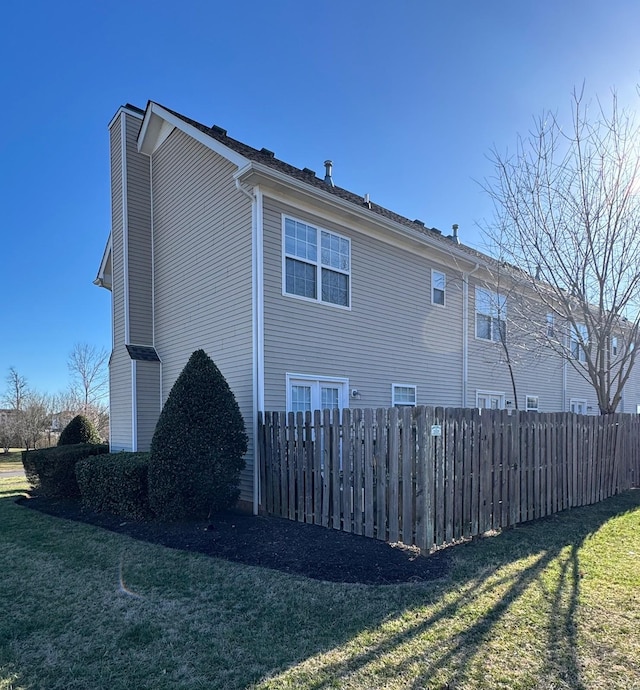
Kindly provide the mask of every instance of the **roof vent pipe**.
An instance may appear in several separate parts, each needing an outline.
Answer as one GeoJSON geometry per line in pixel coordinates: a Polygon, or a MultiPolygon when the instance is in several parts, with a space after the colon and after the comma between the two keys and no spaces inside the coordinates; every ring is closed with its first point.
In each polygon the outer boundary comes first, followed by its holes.
{"type": "Polygon", "coordinates": [[[324,180],[325,183],[334,188],[334,183],[332,177],[332,166],[333,164],[331,160],[325,160],[324,164],[325,166],[326,172],[324,180]]]}
{"type": "Polygon", "coordinates": [[[458,233],[458,228],[459,228],[458,224],[453,224],[452,226],[452,230],[453,232],[452,237],[453,241],[457,244],[460,244],[460,241],[458,233]]]}

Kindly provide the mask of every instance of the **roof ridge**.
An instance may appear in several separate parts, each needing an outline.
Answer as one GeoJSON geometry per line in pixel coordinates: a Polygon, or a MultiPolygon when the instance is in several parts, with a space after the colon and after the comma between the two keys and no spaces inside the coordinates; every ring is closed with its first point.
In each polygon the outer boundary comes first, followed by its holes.
{"type": "Polygon", "coordinates": [[[155,103],[173,115],[236,152],[254,161],[262,163],[287,175],[337,196],[360,207],[364,207],[384,218],[410,228],[442,243],[450,248],[454,246],[473,257],[494,263],[495,259],[453,239],[453,237],[444,235],[440,229],[427,227],[422,221],[410,219],[385,207],[370,201],[369,195],[362,196],[336,185],[329,185],[309,168],[300,169],[287,162],[277,158],[273,152],[265,148],[257,149],[228,135],[227,130],[215,125],[210,127],[161,104],[155,103]]]}

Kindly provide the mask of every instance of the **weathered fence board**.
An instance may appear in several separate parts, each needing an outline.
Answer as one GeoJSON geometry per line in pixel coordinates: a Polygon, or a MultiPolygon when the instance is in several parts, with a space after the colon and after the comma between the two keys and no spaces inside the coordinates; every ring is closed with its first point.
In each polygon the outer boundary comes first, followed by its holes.
{"type": "Polygon", "coordinates": [[[456,540],[548,515],[563,509],[593,503],[638,485],[640,477],[640,418],[635,415],[581,416],[576,414],[418,407],[368,410],[329,410],[301,413],[261,412],[257,434],[261,507],[267,513],[393,542],[401,541],[425,551],[456,540]]]}

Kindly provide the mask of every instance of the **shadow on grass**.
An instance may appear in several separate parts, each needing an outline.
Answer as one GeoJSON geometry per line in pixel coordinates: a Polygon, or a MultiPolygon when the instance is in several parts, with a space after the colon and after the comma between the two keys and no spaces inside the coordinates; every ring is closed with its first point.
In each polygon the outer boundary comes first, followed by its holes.
{"type": "MultiPolygon", "coordinates": [[[[608,521],[640,507],[640,491],[633,491],[594,505],[567,511],[505,531],[496,536],[453,548],[458,571],[440,591],[443,604],[425,608],[411,603],[392,620],[381,623],[373,642],[369,638],[358,644],[357,637],[341,649],[337,647],[256,686],[261,688],[302,687],[308,690],[336,687],[348,682],[350,687],[377,687],[394,678],[403,678],[401,684],[393,687],[449,689],[467,687],[474,681],[478,687],[494,687],[493,681],[481,677],[494,635],[504,640],[504,631],[497,633],[498,625],[505,622],[505,616],[534,585],[542,595],[544,613],[537,611],[531,624],[538,635],[547,633],[539,651],[517,650],[514,656],[502,654],[502,662],[511,658],[513,671],[523,658],[522,687],[535,687],[543,678],[549,687],[567,687],[576,690],[586,690],[581,674],[576,621],[580,590],[580,551],[585,542],[608,521]],[[518,569],[508,567],[525,558],[527,565],[518,569]],[[456,621],[459,617],[469,621],[467,625],[456,621]]],[[[514,677],[503,674],[507,678],[505,687],[512,687],[514,677]]],[[[497,668],[497,678],[503,672],[497,668]]]]}
{"type": "MultiPolygon", "coordinates": [[[[491,680],[484,681],[481,676],[496,654],[495,664],[510,664],[500,687],[515,687],[513,673],[523,681],[518,687],[536,687],[535,680],[544,678],[548,687],[563,687],[584,690],[577,636],[576,614],[580,595],[580,552],[585,542],[609,520],[640,508],[640,491],[633,491],[589,507],[576,509],[507,530],[498,535],[451,548],[455,568],[447,579],[413,585],[367,587],[321,583],[283,576],[264,577],[261,572],[238,568],[236,578],[255,598],[245,611],[252,611],[253,601],[273,599],[254,608],[253,618],[238,622],[243,634],[233,637],[237,657],[248,659],[224,688],[303,688],[315,690],[332,687],[368,688],[390,686],[397,688],[428,688],[495,687],[491,680]],[[510,641],[507,629],[516,609],[521,616],[531,616],[530,649],[519,649],[521,630],[510,641]],[[270,631],[259,647],[252,647],[245,630],[253,626],[270,631]],[[537,607],[521,606],[534,588],[537,607]],[[498,647],[514,643],[513,650],[498,647]],[[281,589],[273,589],[276,579],[281,589]]],[[[17,671],[0,639],[0,684],[17,671]]],[[[215,673],[203,646],[200,665],[215,673]]],[[[0,510],[18,494],[20,490],[0,500],[0,510]]],[[[209,677],[211,687],[222,687],[218,677],[209,677]]],[[[115,679],[112,688],[127,687],[115,679]]],[[[491,668],[494,679],[502,670],[491,668]]],[[[33,670],[24,668],[24,673],[31,676],[33,670]]],[[[191,657],[199,651],[188,649],[191,657]]]]}

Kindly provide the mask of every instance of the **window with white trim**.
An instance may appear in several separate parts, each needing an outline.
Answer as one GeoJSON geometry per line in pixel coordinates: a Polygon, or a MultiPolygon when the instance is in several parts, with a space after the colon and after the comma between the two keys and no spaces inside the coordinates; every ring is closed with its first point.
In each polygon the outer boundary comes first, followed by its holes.
{"type": "Polygon", "coordinates": [[[498,293],[483,288],[477,287],[475,293],[476,329],[476,338],[501,342],[506,340],[506,297],[498,293]]]}
{"type": "Polygon", "coordinates": [[[416,406],[417,402],[417,386],[409,384],[392,384],[392,406],[416,406]]]}
{"type": "Polygon", "coordinates": [[[432,269],[431,274],[431,292],[432,304],[436,305],[445,306],[446,276],[443,272],[432,269]]]}
{"type": "Polygon", "coordinates": [[[611,356],[615,358],[618,354],[618,338],[614,336],[612,337],[611,338],[611,356]]]}
{"type": "Polygon", "coordinates": [[[289,217],[283,217],[284,262],[283,273],[283,293],[315,301],[346,307],[350,307],[350,240],[335,233],[320,229],[289,217]]]}
{"type": "Polygon", "coordinates": [[[549,338],[553,338],[555,334],[555,315],[552,313],[546,313],[546,336],[549,338]]]}
{"type": "Polygon", "coordinates": [[[526,411],[539,411],[539,396],[534,396],[526,395],[526,411]]]}
{"type": "Polygon", "coordinates": [[[581,362],[586,362],[586,351],[585,349],[588,345],[588,334],[587,327],[583,324],[578,324],[572,329],[571,338],[571,351],[573,358],[581,362]]]}

